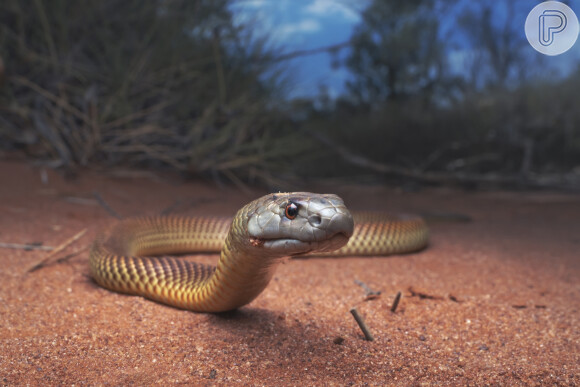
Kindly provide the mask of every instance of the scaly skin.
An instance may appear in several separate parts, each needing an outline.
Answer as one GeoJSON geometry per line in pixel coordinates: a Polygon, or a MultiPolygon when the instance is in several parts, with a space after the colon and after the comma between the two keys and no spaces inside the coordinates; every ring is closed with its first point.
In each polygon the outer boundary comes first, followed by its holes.
{"type": "Polygon", "coordinates": [[[322,195],[307,193],[268,194],[241,208],[233,219],[223,218],[149,217],[123,220],[97,237],[90,251],[91,273],[96,282],[105,288],[124,293],[140,295],[175,307],[201,312],[220,312],[235,309],[249,303],[260,294],[270,281],[277,265],[283,257],[302,254],[325,255],[384,255],[418,250],[426,246],[428,239],[428,230],[422,218],[390,218],[372,213],[354,215],[356,224],[353,236],[353,219],[340,198],[334,195],[322,195]],[[150,257],[154,255],[222,251],[216,267],[190,262],[174,257],[150,257]],[[295,203],[298,207],[296,218],[290,219],[285,212],[288,203],[295,203]]]}

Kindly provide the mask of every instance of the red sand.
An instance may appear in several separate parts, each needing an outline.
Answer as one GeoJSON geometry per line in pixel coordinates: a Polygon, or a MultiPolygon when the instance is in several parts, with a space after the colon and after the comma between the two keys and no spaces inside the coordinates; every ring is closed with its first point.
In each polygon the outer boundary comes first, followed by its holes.
{"type": "MultiPolygon", "coordinates": [[[[280,266],[270,286],[254,302],[236,312],[220,315],[200,314],[179,310],[136,297],[113,293],[95,285],[89,277],[87,249],[99,229],[114,220],[93,197],[95,190],[123,216],[157,214],[172,205],[174,213],[232,215],[240,206],[265,192],[256,190],[251,196],[232,189],[219,189],[208,183],[184,183],[157,173],[123,177],[87,172],[77,179],[68,181],[50,170],[43,185],[41,170],[20,162],[0,161],[0,242],[59,245],[85,228],[86,234],[50,261],[78,253],[64,262],[56,262],[30,273],[26,271],[45,257],[48,252],[0,248],[0,385],[98,384],[109,385],[187,384],[302,385],[402,385],[423,384],[580,385],[580,197],[556,193],[467,192],[435,188],[413,194],[380,187],[300,186],[296,190],[325,191],[341,194],[351,209],[384,210],[402,212],[453,212],[471,216],[470,223],[440,222],[432,224],[432,244],[427,250],[416,254],[377,258],[319,258],[292,260],[280,266]],[[375,342],[366,341],[348,310],[357,307],[375,336],[375,342]],[[365,301],[365,294],[356,279],[383,293],[378,299],[365,301]],[[389,311],[397,290],[404,294],[396,314],[389,311]]],[[[198,261],[213,262],[216,256],[198,256],[198,261]]]]}

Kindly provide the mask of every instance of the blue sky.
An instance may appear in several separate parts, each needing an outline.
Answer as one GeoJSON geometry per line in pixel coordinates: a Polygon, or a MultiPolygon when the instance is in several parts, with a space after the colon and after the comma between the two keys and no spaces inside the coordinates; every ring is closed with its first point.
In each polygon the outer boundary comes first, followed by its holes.
{"type": "MultiPolygon", "coordinates": [[[[365,4],[366,0],[357,2],[336,0],[239,0],[233,7],[235,16],[241,24],[251,22],[255,27],[255,33],[259,35],[263,34],[267,35],[275,46],[284,47],[284,52],[290,52],[317,48],[345,42],[350,38],[354,26],[360,22],[359,9],[365,4]],[[357,5],[346,5],[352,3],[357,5]]],[[[348,72],[345,68],[332,69],[331,64],[332,58],[326,53],[300,57],[288,61],[287,65],[292,71],[294,82],[292,94],[296,96],[306,95],[311,96],[317,94],[319,90],[319,85],[326,85],[331,95],[338,95],[343,89],[344,83],[348,76],[348,72]]]]}
{"type": "MultiPolygon", "coordinates": [[[[355,26],[361,21],[359,12],[370,0],[238,0],[231,6],[237,22],[247,25],[251,25],[256,36],[268,36],[272,44],[277,47],[283,47],[285,52],[318,48],[345,42],[349,39],[355,26]]],[[[315,55],[303,56],[286,62],[294,81],[291,96],[313,96],[318,94],[320,85],[325,85],[331,97],[338,96],[344,89],[344,84],[350,75],[344,67],[332,68],[332,58],[327,52],[315,55]]],[[[565,71],[569,70],[573,62],[575,66],[580,58],[580,40],[568,53],[555,57],[544,58],[544,64],[565,71]]],[[[466,0],[460,0],[447,19],[441,21],[442,36],[453,36],[454,23],[461,11],[461,7],[468,7],[476,3],[466,0]]],[[[541,1],[518,1],[514,18],[515,30],[524,34],[523,25],[528,12],[541,1]]],[[[455,71],[461,71],[462,65],[461,59],[475,48],[457,48],[450,56],[451,61],[450,66],[456,66],[455,71]]],[[[500,20],[505,20],[505,3],[498,2],[497,12],[500,20]]],[[[578,15],[580,10],[580,0],[566,2],[578,15]]],[[[341,50],[342,58],[349,51],[341,50]]],[[[530,47],[530,55],[535,55],[534,50],[530,47]]],[[[461,36],[452,38],[461,42],[461,36]]]]}

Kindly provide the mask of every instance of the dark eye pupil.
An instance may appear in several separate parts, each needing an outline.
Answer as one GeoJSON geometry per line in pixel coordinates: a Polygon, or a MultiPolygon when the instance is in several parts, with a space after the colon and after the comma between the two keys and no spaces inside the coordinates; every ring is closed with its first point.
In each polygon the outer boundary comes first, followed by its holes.
{"type": "Polygon", "coordinates": [[[297,205],[293,203],[289,203],[286,208],[286,216],[290,219],[294,219],[298,214],[298,207],[297,205]]]}

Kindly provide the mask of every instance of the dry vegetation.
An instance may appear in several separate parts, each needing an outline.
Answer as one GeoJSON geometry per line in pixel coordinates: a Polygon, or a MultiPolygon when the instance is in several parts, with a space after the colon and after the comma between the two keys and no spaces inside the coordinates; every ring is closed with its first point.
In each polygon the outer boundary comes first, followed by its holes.
{"type": "Polygon", "coordinates": [[[299,143],[293,140],[288,120],[271,104],[281,83],[271,62],[271,55],[256,41],[249,45],[243,30],[237,30],[232,24],[226,1],[172,1],[168,2],[70,1],[49,2],[38,0],[27,6],[19,1],[4,1],[0,7],[1,54],[6,63],[6,82],[1,94],[0,139],[4,150],[18,149],[53,166],[71,170],[92,164],[107,165],[124,164],[155,167],[168,166],[184,172],[222,177],[235,182],[271,178],[270,171],[283,169],[284,157],[300,151],[299,143]],[[274,76],[267,78],[266,70],[274,76]]]}
{"type": "MultiPolygon", "coordinates": [[[[81,167],[126,165],[157,168],[172,168],[186,174],[203,175],[241,185],[254,182],[280,187],[280,177],[357,177],[363,174],[393,182],[412,180],[430,184],[449,183],[519,187],[580,188],[580,117],[576,90],[580,84],[580,69],[563,77],[547,77],[529,70],[544,68],[537,58],[526,54],[531,50],[512,24],[491,24],[489,17],[495,9],[484,2],[460,13],[458,27],[479,52],[465,65],[464,74],[450,73],[444,39],[438,39],[441,16],[462,2],[439,3],[432,0],[411,2],[371,2],[350,41],[328,49],[333,53],[350,46],[350,55],[336,62],[354,74],[347,93],[334,101],[322,94],[312,99],[287,101],[284,60],[311,52],[281,53],[268,48],[267,40],[252,35],[252,26],[238,26],[232,21],[231,0],[159,1],[30,1],[4,0],[0,5],[0,57],[4,59],[5,78],[0,90],[0,151],[19,151],[43,164],[73,172],[81,167]],[[491,38],[505,35],[505,42],[491,38]]],[[[515,8],[521,1],[507,3],[515,8]]]]}

